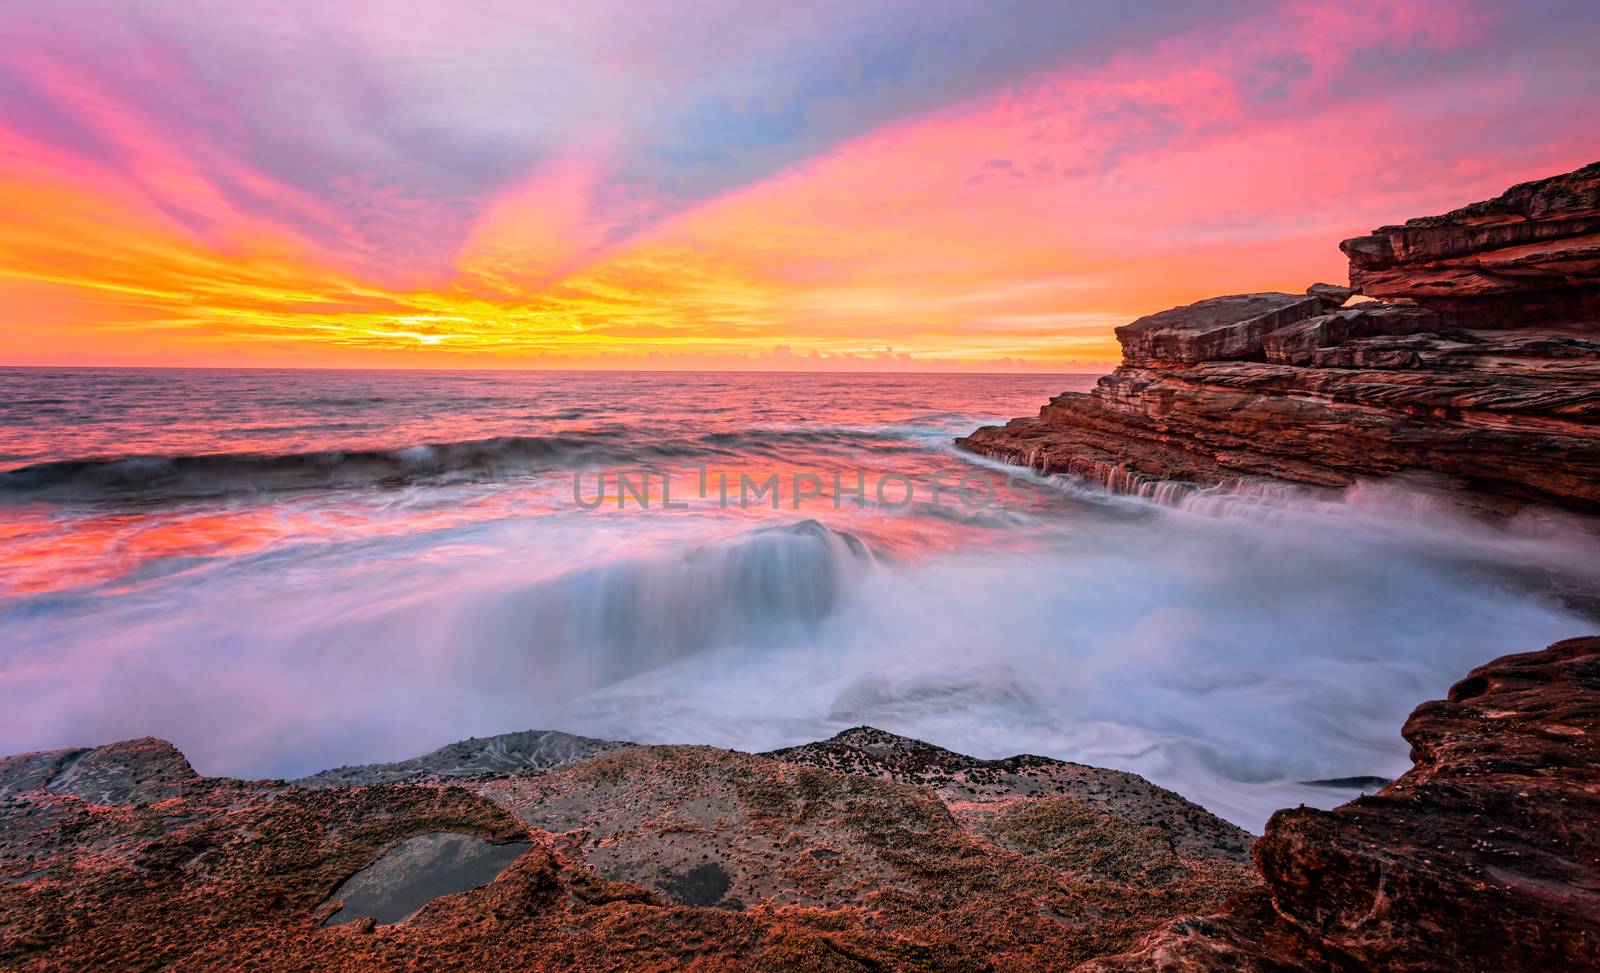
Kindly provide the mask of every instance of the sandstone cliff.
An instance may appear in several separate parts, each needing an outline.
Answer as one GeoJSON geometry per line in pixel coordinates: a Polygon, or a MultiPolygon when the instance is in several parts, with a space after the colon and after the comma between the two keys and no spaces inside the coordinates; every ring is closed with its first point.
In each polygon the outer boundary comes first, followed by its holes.
{"type": "Polygon", "coordinates": [[[1368,236],[1345,240],[1340,247],[1350,260],[1350,282],[1363,293],[1379,299],[1411,299],[1423,306],[1518,328],[1537,318],[1553,318],[1586,324],[1591,331],[1600,316],[1595,283],[1600,277],[1600,162],[1563,175],[1514,187],[1499,197],[1437,216],[1413,219],[1402,225],[1381,227],[1368,236]]]}
{"type": "Polygon", "coordinates": [[[1392,474],[1428,474],[1470,505],[1500,511],[1531,503],[1600,513],[1600,167],[1598,163],[1565,175],[1516,187],[1494,200],[1377,231],[1341,244],[1351,260],[1351,287],[1315,284],[1305,294],[1269,293],[1221,297],[1154,314],[1117,329],[1125,362],[1088,394],[1062,393],[1033,417],[980,429],[957,443],[967,449],[1039,470],[1081,477],[1118,491],[1171,495],[1255,477],[1330,489],[1392,474]]]}

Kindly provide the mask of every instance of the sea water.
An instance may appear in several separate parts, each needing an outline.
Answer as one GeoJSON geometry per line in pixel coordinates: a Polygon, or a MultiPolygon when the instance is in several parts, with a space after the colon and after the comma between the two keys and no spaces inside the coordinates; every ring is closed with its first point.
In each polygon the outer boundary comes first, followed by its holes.
{"type": "Polygon", "coordinates": [[[175,742],[204,774],[285,778],[336,765],[405,758],[462,738],[537,727],[643,742],[705,743],[754,751],[805,742],[865,723],[982,757],[1030,752],[1138,772],[1255,831],[1277,806],[1339,803],[1357,792],[1309,781],[1400,774],[1409,764],[1399,729],[1410,710],[1489,658],[1599,629],[1583,594],[1600,590],[1600,548],[1582,526],[1555,515],[1484,524],[1399,484],[1363,484],[1336,496],[1260,485],[1123,497],[964,454],[951,441],[979,425],[1033,413],[1054,393],[1091,387],[1093,376],[10,369],[0,379],[0,753],[160,736],[175,742]]]}

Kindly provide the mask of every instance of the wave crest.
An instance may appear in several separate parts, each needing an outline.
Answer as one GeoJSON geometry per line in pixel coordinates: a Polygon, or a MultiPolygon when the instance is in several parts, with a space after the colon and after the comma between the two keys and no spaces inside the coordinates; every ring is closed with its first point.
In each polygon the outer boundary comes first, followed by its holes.
{"type": "Polygon", "coordinates": [[[708,433],[686,440],[652,439],[632,431],[604,429],[539,436],[510,436],[391,449],[324,450],[288,453],[217,453],[72,459],[38,463],[0,472],[0,499],[68,501],[161,501],[280,491],[346,489],[492,480],[588,466],[625,466],[745,456],[776,457],[793,448],[825,451],[831,445],[845,450],[875,443],[892,448],[905,445],[876,434],[775,429],[708,433]]]}
{"type": "Polygon", "coordinates": [[[848,600],[877,561],[871,549],[855,536],[807,519],[790,525],[754,529],[729,539],[668,554],[576,570],[535,584],[497,593],[458,617],[451,641],[506,657],[481,661],[485,672],[527,671],[530,654],[547,670],[576,664],[584,671],[576,681],[601,684],[616,681],[705,649],[731,645],[772,646],[810,637],[848,600]]]}

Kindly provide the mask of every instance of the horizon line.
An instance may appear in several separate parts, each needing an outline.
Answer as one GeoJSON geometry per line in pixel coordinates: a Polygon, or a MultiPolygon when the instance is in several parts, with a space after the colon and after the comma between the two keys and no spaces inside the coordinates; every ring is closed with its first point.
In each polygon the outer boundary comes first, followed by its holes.
{"type": "MultiPolygon", "coordinates": [[[[877,376],[910,375],[1019,376],[1075,376],[1104,374],[1104,371],[1042,370],[989,371],[983,370],[919,369],[882,370],[862,369],[670,368],[525,368],[511,367],[491,368],[457,367],[257,365],[104,365],[12,364],[0,363],[0,370],[76,371],[152,371],[371,372],[469,373],[519,372],[565,374],[597,373],[616,374],[759,374],[804,375],[868,375],[877,376]]],[[[1113,363],[1105,371],[1119,367],[1113,363]]]]}

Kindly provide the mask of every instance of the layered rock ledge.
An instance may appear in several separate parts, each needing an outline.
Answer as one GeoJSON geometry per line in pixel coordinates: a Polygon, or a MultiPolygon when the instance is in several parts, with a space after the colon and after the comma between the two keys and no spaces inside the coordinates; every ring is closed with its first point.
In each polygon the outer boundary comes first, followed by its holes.
{"type": "Polygon", "coordinates": [[[297,784],[200,777],[171,745],[154,739],[0,759],[0,967],[7,969],[470,969],[1033,970],[1600,969],[1600,637],[1486,664],[1406,722],[1415,768],[1379,792],[1333,811],[1281,810],[1258,840],[1138,776],[1033,756],[983,761],[862,726],[819,743],[758,755],[694,746],[642,746],[541,732],[467,741],[403,764],[350,767],[297,784]]]}
{"type": "Polygon", "coordinates": [[[957,441],[963,448],[1050,474],[1070,474],[1121,492],[1173,495],[1254,478],[1339,489],[1366,478],[1424,473],[1471,506],[1499,512],[1531,504],[1600,513],[1600,167],[1598,163],[1565,175],[1515,187],[1496,199],[1343,242],[1350,259],[1350,287],[1315,283],[1304,294],[1270,293],[1221,297],[1154,314],[1117,329],[1124,363],[1089,392],[1057,395],[1036,416],[987,427],[957,441]]]}

